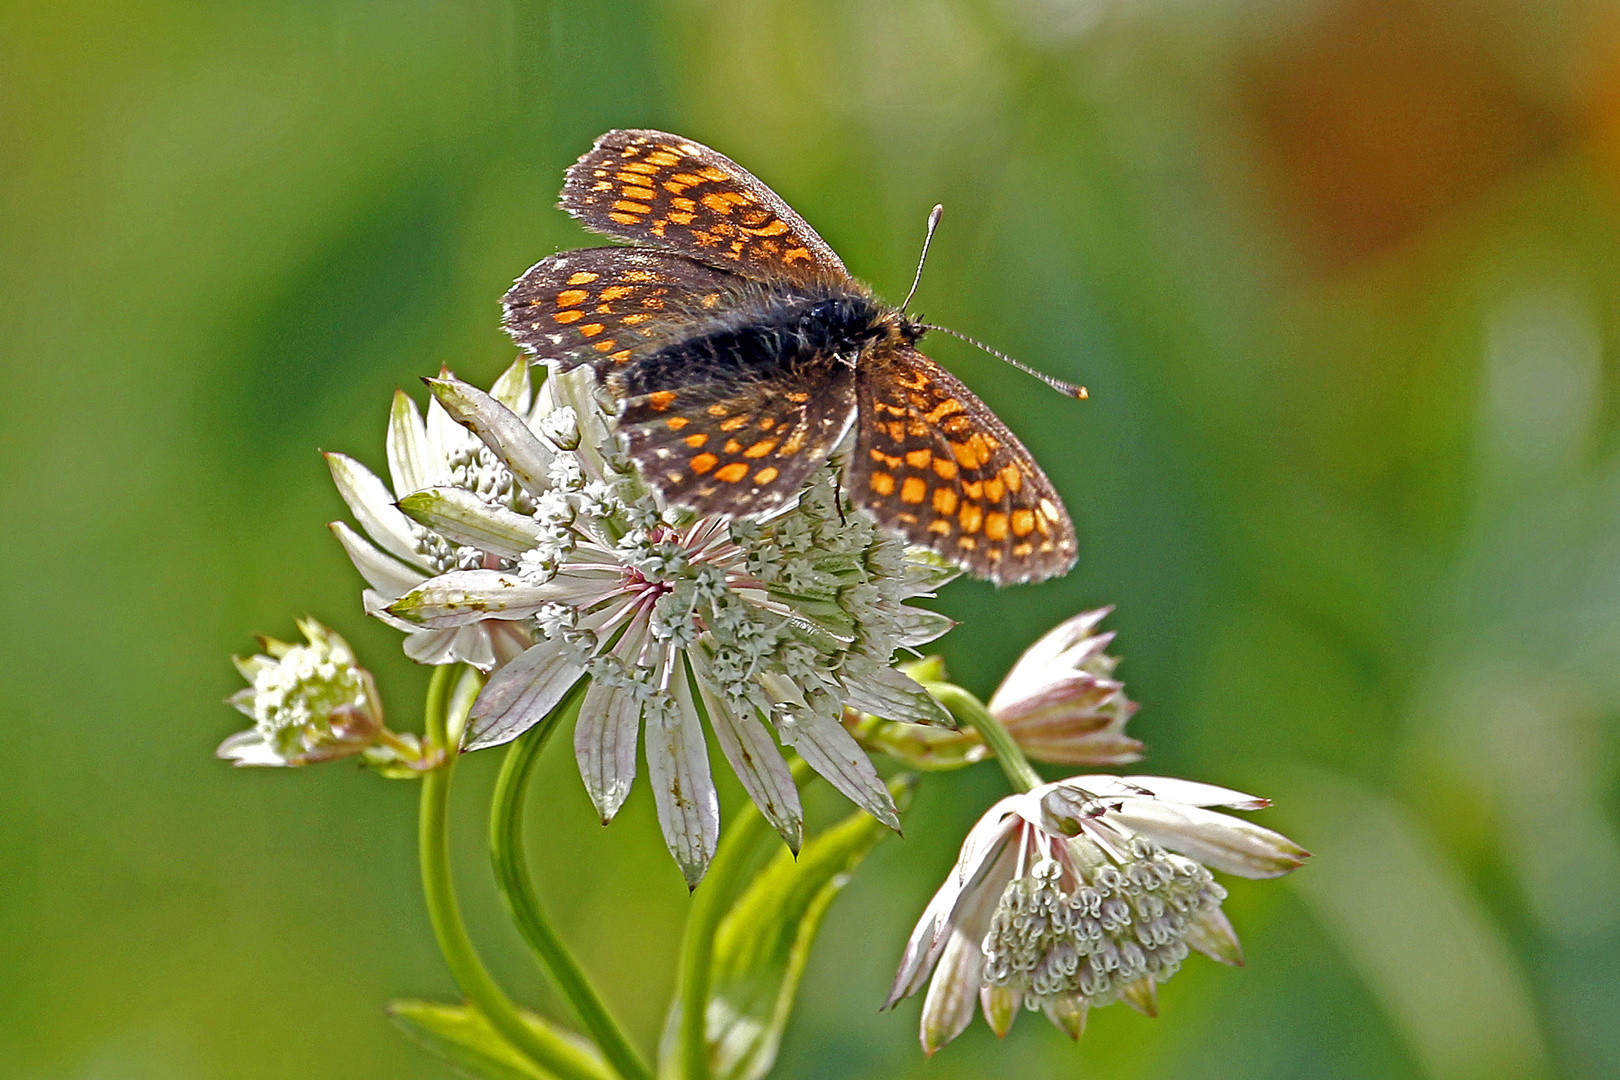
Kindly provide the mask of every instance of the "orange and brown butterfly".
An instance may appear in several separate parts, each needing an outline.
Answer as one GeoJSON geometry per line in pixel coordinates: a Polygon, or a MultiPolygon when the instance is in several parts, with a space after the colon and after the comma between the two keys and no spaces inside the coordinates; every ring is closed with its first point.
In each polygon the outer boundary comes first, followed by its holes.
{"type": "Polygon", "coordinates": [[[1077,559],[1074,527],[1052,485],[1026,449],[973,393],[914,347],[927,327],[882,301],[848,273],[832,249],[776,194],[728,158],[691,140],[652,130],[608,131],[567,173],[559,205],[594,231],[636,246],[569,250],[545,259],[526,272],[504,298],[506,328],[524,349],[561,371],[587,363],[619,403],[619,422],[635,463],[666,500],[708,514],[748,515],[767,512],[797,493],[854,429],[843,480],[849,492],[881,525],[996,583],[1036,581],[1066,572],[1077,559]]]}

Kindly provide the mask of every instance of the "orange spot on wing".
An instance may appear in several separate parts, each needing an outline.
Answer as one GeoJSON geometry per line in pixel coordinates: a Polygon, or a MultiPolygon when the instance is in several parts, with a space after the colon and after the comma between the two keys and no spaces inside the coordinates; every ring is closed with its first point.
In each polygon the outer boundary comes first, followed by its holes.
{"type": "Polygon", "coordinates": [[[985,498],[991,502],[1000,502],[1005,493],[1005,486],[999,478],[992,478],[983,482],[985,498]]]}
{"type": "Polygon", "coordinates": [[[609,213],[609,218],[617,223],[629,225],[639,224],[641,219],[637,216],[633,214],[614,211],[609,213]]]}
{"type": "Polygon", "coordinates": [[[901,501],[916,505],[924,501],[927,489],[925,482],[918,478],[913,476],[905,478],[901,490],[901,501]]]}
{"type": "Polygon", "coordinates": [[[1006,538],[1008,530],[1008,517],[1005,513],[997,512],[992,512],[985,517],[984,524],[984,531],[987,538],[993,541],[1000,541],[1006,538]]]}
{"type": "Polygon", "coordinates": [[[617,363],[624,363],[631,357],[632,350],[628,349],[624,349],[610,354],[610,358],[617,363]]]}
{"type": "Polygon", "coordinates": [[[983,521],[983,514],[982,509],[977,503],[962,503],[959,515],[959,523],[963,531],[967,533],[973,533],[978,531],[983,521]]]}
{"type": "Polygon", "coordinates": [[[601,323],[591,323],[578,328],[579,333],[587,337],[593,337],[605,330],[605,325],[601,323]]]}
{"type": "Polygon", "coordinates": [[[554,321],[560,324],[570,324],[579,320],[585,316],[585,312],[576,309],[557,312],[552,317],[554,321]]]}
{"type": "Polygon", "coordinates": [[[705,474],[714,468],[719,459],[714,453],[703,453],[693,458],[690,463],[692,470],[699,474],[705,474]]]}
{"type": "Polygon", "coordinates": [[[598,279],[599,275],[595,273],[586,271],[579,271],[571,275],[566,282],[569,285],[579,285],[592,283],[598,279]]]}
{"type": "Polygon", "coordinates": [[[709,437],[706,433],[696,433],[686,436],[683,440],[687,446],[695,449],[700,448],[705,445],[709,437]]]}
{"type": "Polygon", "coordinates": [[[658,391],[648,395],[647,400],[649,407],[656,411],[666,411],[676,399],[677,395],[674,391],[658,391]]]}
{"type": "Polygon", "coordinates": [[[601,301],[608,302],[616,301],[632,294],[635,290],[633,286],[615,285],[602,290],[597,298],[601,301]]]}
{"type": "Polygon", "coordinates": [[[757,442],[747,448],[744,452],[744,457],[755,458],[763,457],[777,446],[779,439],[766,439],[757,442]]]}
{"type": "Polygon", "coordinates": [[[745,230],[756,237],[772,237],[788,232],[788,226],[779,219],[773,219],[769,223],[757,228],[749,228],[745,230]]]}
{"type": "Polygon", "coordinates": [[[674,166],[680,163],[681,159],[677,154],[666,150],[659,150],[647,154],[644,159],[648,163],[659,168],[665,168],[674,166]]]}
{"type": "Polygon", "coordinates": [[[935,456],[932,462],[933,471],[941,478],[947,480],[955,479],[958,474],[958,465],[952,460],[935,456]]]}
{"type": "Polygon", "coordinates": [[[948,398],[941,402],[924,416],[930,423],[939,424],[945,417],[963,410],[961,403],[956,398],[948,398]]]}
{"type": "Polygon", "coordinates": [[[716,471],[714,475],[718,479],[728,483],[736,483],[748,474],[748,466],[740,462],[732,462],[716,471]]]}
{"type": "Polygon", "coordinates": [[[880,472],[874,472],[869,479],[869,483],[872,490],[881,496],[887,496],[893,493],[895,486],[895,479],[891,474],[880,472]]]}
{"type": "Polygon", "coordinates": [[[768,466],[756,472],[753,478],[755,483],[762,485],[768,484],[775,480],[779,474],[779,470],[773,466],[768,466]]]}
{"type": "Polygon", "coordinates": [[[729,409],[723,404],[717,403],[709,406],[706,411],[709,416],[714,417],[723,417],[727,415],[729,409]]]}
{"type": "Polygon", "coordinates": [[[1000,470],[1000,477],[1010,491],[1016,494],[1021,490],[1023,479],[1022,473],[1016,464],[1010,463],[1000,470]]]}
{"type": "Polygon", "coordinates": [[[923,449],[906,452],[905,457],[907,464],[916,469],[922,470],[928,468],[933,456],[930,450],[923,449]]]}
{"type": "Polygon", "coordinates": [[[752,414],[745,414],[729,418],[719,425],[721,430],[729,432],[735,431],[745,426],[752,420],[752,414]]]}
{"type": "Polygon", "coordinates": [[[690,424],[690,419],[682,416],[676,416],[665,419],[666,426],[672,430],[679,431],[690,424]]]}
{"type": "Polygon", "coordinates": [[[1015,545],[1012,549],[1012,553],[1015,557],[1022,558],[1026,557],[1033,553],[1034,545],[1029,542],[1024,542],[1015,545]]]}
{"type": "Polygon", "coordinates": [[[949,516],[955,512],[958,502],[958,496],[951,488],[941,487],[934,490],[932,504],[936,512],[942,515],[949,516]]]}
{"type": "Polygon", "coordinates": [[[1019,537],[1027,536],[1034,528],[1035,514],[1027,508],[1021,508],[1013,511],[1011,518],[1011,524],[1014,534],[1019,537]]]}
{"type": "Polygon", "coordinates": [[[605,339],[592,344],[597,351],[605,353],[613,349],[616,343],[613,339],[605,339]]]}
{"type": "Polygon", "coordinates": [[[732,455],[739,453],[742,449],[742,445],[737,439],[733,438],[727,440],[722,449],[725,454],[732,455]]]}
{"type": "Polygon", "coordinates": [[[948,536],[952,531],[953,527],[949,521],[943,518],[939,518],[931,522],[927,528],[929,532],[944,536],[948,536]]]}

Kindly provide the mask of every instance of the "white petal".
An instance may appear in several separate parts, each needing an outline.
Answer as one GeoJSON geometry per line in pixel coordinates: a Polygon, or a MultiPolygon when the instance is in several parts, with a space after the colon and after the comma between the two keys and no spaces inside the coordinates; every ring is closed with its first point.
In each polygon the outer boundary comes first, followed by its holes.
{"type": "Polygon", "coordinates": [[[401,390],[396,390],[392,404],[386,438],[387,457],[395,495],[399,496],[449,481],[448,469],[443,458],[434,458],[429,451],[424,423],[415,402],[401,390]]]}
{"type": "Polygon", "coordinates": [[[530,373],[530,363],[526,357],[520,356],[497,378],[490,391],[491,396],[519,415],[526,413],[529,409],[531,388],[530,373]]]}
{"type": "Polygon", "coordinates": [[[491,640],[491,628],[506,625],[503,621],[489,620],[482,623],[457,628],[454,632],[453,653],[456,659],[469,664],[486,673],[495,668],[496,656],[491,640]]]}
{"type": "MultiPolygon", "coordinates": [[[[430,397],[427,406],[425,422],[427,452],[430,460],[446,462],[446,474],[443,482],[448,482],[448,462],[453,453],[462,447],[468,439],[468,435],[450,416],[436,397],[430,397]]],[[[441,370],[441,377],[448,376],[447,372],[441,370]]]]}
{"type": "Polygon", "coordinates": [[[784,744],[791,746],[819,774],[857,805],[894,830],[899,831],[898,815],[890,793],[868,758],[846,729],[836,721],[809,710],[802,710],[791,723],[778,723],[778,733],[784,744]]]}
{"type": "Polygon", "coordinates": [[[408,658],[419,664],[428,665],[439,665],[455,662],[459,659],[455,648],[458,635],[469,630],[476,631],[477,627],[461,627],[433,630],[423,630],[417,628],[405,638],[403,649],[408,658]]]}
{"type": "Polygon", "coordinates": [[[1078,614],[1051,629],[1027,649],[1008,672],[990,701],[993,712],[998,699],[1019,695],[1019,685],[1031,680],[1041,681],[1053,667],[1072,667],[1072,664],[1060,664],[1061,654],[1088,638],[1097,625],[1114,609],[1110,606],[1078,614]]]}
{"type": "Polygon", "coordinates": [[[978,940],[970,940],[962,933],[953,933],[943,951],[923,1005],[920,1023],[920,1038],[924,1052],[930,1055],[959,1035],[971,1021],[978,1003],[984,963],[978,940]]]}
{"type": "Polygon", "coordinates": [[[584,670],[572,653],[549,642],[545,642],[532,647],[494,674],[475,700],[465,748],[470,751],[502,744],[516,738],[550,712],[582,675],[584,670]]]}
{"type": "Polygon", "coordinates": [[[549,488],[548,470],[554,454],[516,413],[482,391],[457,379],[429,380],[434,396],[452,418],[470,428],[507,466],[521,485],[532,494],[541,494],[549,488]]]}
{"type": "Polygon", "coordinates": [[[387,611],[387,607],[399,597],[391,594],[382,594],[370,588],[362,591],[363,608],[366,614],[379,620],[390,626],[407,634],[414,634],[421,631],[422,627],[393,615],[387,611]]]}
{"type": "Polygon", "coordinates": [[[437,628],[464,625],[486,619],[521,619],[532,615],[544,604],[560,597],[563,591],[554,583],[539,586],[529,585],[516,575],[490,570],[458,570],[445,573],[429,579],[387,606],[388,612],[418,626],[437,628]]]}
{"type": "Polygon", "coordinates": [[[1263,809],[1271,805],[1268,800],[1219,786],[1176,778],[1141,775],[1120,776],[1110,775],[1081,775],[1057,782],[1060,786],[1081,789],[1094,795],[1108,797],[1140,796],[1145,792],[1160,800],[1201,807],[1220,806],[1249,810],[1263,809]]]}
{"type": "Polygon", "coordinates": [[[594,679],[586,690],[574,732],[574,746],[581,777],[604,825],[615,816],[631,789],[635,775],[641,703],[633,689],[610,687],[594,679]]]}
{"type": "Polygon", "coordinates": [[[672,686],[675,710],[649,709],[645,717],[645,742],[649,779],[653,788],[658,818],[669,850],[682,871],[690,889],[696,887],[714,853],[719,833],[718,800],[710,772],[703,732],[684,679],[678,679],[672,686]]]}
{"type": "Polygon", "coordinates": [[[802,842],[802,808],[797,788],[772,736],[751,706],[741,715],[733,711],[721,696],[710,691],[712,683],[706,674],[706,661],[696,652],[691,657],[696,673],[700,696],[723,753],[753,802],[795,853],[802,842]]]}
{"type": "Polygon", "coordinates": [[[380,551],[354,531],[345,522],[329,522],[329,528],[335,535],[356,568],[372,588],[393,597],[402,595],[426,579],[426,575],[380,551]]]}
{"type": "Polygon", "coordinates": [[[365,533],[386,551],[412,565],[428,569],[426,560],[415,551],[413,531],[409,519],[394,506],[394,497],[377,477],[356,460],[339,453],[327,453],[325,457],[339,492],[365,533]]]}
{"type": "Polygon", "coordinates": [[[907,723],[953,728],[957,726],[950,714],[919,684],[897,669],[874,665],[868,669],[847,675],[844,680],[845,704],[883,719],[907,723]]]}
{"type": "Polygon", "coordinates": [[[902,605],[895,613],[899,626],[899,645],[908,648],[914,648],[936,640],[957,625],[956,621],[940,613],[902,605]]]}
{"type": "Polygon", "coordinates": [[[534,518],[487,502],[472,492],[460,487],[442,486],[415,492],[399,500],[399,508],[413,519],[456,543],[474,546],[483,551],[513,559],[533,546],[539,537],[539,527],[534,518]]]}
{"type": "Polygon", "coordinates": [[[216,750],[216,757],[228,760],[239,766],[287,766],[289,762],[272,748],[258,731],[250,729],[232,735],[225,739],[216,750]]]}
{"type": "Polygon", "coordinates": [[[1215,869],[1250,878],[1278,877],[1300,866],[1309,853],[1280,834],[1235,817],[1202,808],[1165,803],[1148,798],[1122,799],[1120,809],[1106,815],[1108,819],[1163,846],[1215,869]]]}

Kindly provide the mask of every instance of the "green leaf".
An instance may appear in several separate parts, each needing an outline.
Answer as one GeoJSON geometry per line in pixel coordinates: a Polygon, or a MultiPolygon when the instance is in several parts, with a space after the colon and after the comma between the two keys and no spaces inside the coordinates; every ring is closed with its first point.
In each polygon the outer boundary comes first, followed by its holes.
{"type": "MultiPolygon", "coordinates": [[[[716,937],[707,1029],[714,1080],[757,1080],[771,1069],[811,947],[827,909],[864,857],[890,830],[866,813],[856,813],[807,842],[796,860],[783,848],[748,887],[722,922],[716,937]]],[[[898,804],[904,804],[911,791],[910,777],[890,783],[898,804]]]]}
{"type": "MultiPolygon", "coordinates": [[[[390,1002],[387,1010],[392,1020],[416,1041],[446,1059],[462,1074],[484,1080],[556,1080],[556,1075],[535,1065],[505,1041],[479,1012],[469,1006],[407,1000],[390,1002]]],[[[595,1053],[594,1046],[574,1033],[563,1031],[537,1015],[524,1011],[523,1017],[532,1027],[549,1030],[595,1053]]]]}

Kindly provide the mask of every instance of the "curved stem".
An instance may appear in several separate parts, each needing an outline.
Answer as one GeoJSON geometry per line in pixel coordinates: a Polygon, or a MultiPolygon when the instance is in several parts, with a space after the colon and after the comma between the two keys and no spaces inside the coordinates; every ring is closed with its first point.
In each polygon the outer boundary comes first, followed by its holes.
{"type": "Polygon", "coordinates": [[[978,732],[1001,766],[1013,789],[1025,793],[1044,782],[1028,761],[1012,737],[975,696],[955,684],[929,681],[922,684],[951,714],[962,725],[970,726],[978,732]]]}
{"type": "MultiPolygon", "coordinates": [[[[457,756],[448,739],[448,730],[464,720],[447,718],[446,706],[453,670],[449,664],[436,669],[427,695],[425,734],[434,744],[447,747],[446,761],[423,776],[419,818],[420,868],[428,911],[441,952],[460,989],[500,1036],[523,1055],[566,1080],[613,1080],[613,1074],[583,1049],[548,1030],[530,1025],[489,973],[477,953],[462,920],[451,877],[447,828],[447,811],[450,780],[457,756]]],[[[457,694],[458,698],[470,706],[471,694],[457,694]]]]}
{"type": "Polygon", "coordinates": [[[490,850],[498,888],[517,927],[537,959],[574,1010],[584,1029],[595,1039],[608,1061],[627,1080],[652,1080],[652,1072],[619,1027],[583,971],[544,914],[527,869],[523,843],[523,813],[526,790],[535,765],[552,733],[576,717],[584,696],[585,683],[583,679],[556,708],[510,746],[496,784],[489,825],[490,850]]]}

